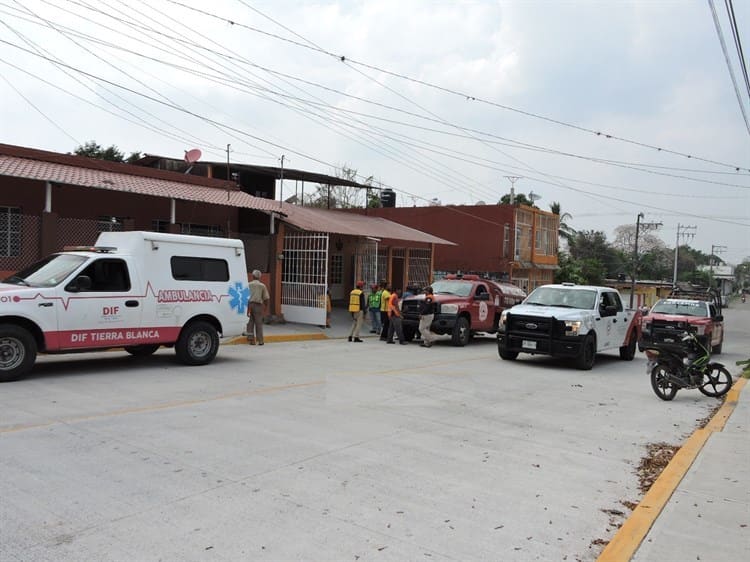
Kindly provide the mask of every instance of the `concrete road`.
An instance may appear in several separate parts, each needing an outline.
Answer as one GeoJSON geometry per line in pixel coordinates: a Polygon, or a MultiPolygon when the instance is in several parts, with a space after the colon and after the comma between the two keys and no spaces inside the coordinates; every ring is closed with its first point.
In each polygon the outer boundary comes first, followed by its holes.
{"type": "MultiPolygon", "coordinates": [[[[161,350],[151,358],[135,359],[118,352],[42,358],[30,378],[0,386],[0,551],[1,561],[319,560],[593,560],[629,512],[622,502],[637,502],[641,496],[634,471],[647,443],[663,441],[679,445],[719,402],[692,391],[680,392],[672,403],[661,402],[651,391],[642,353],[631,363],[601,354],[593,371],[583,372],[547,358],[522,356],[515,362],[500,361],[492,338],[458,349],[443,343],[431,347],[388,345],[368,337],[361,345],[340,340],[223,347],[214,363],[197,369],[177,365],[172,350],[161,350]]],[[[733,340],[730,320],[725,358],[732,371],[747,343],[733,340]]]]}

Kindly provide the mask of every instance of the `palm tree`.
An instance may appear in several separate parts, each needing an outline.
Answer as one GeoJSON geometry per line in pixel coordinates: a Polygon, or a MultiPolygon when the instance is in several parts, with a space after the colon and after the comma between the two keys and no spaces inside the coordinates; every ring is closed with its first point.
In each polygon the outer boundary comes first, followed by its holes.
{"type": "Polygon", "coordinates": [[[576,230],[566,223],[566,220],[573,219],[572,215],[566,212],[561,214],[561,207],[560,203],[555,201],[550,204],[550,209],[552,213],[559,216],[559,229],[558,231],[559,237],[569,242],[576,233],[576,230]]]}

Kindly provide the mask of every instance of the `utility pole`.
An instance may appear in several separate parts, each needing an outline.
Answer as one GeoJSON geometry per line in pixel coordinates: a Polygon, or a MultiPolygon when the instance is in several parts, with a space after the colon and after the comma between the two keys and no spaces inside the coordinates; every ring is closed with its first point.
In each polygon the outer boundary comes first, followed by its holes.
{"type": "Polygon", "coordinates": [[[226,178],[227,182],[227,200],[229,200],[230,193],[229,192],[229,181],[231,180],[230,173],[230,152],[231,144],[227,144],[226,152],[227,152],[226,178]]]}
{"type": "Polygon", "coordinates": [[[691,226],[681,225],[678,222],[675,249],[672,287],[675,289],[677,284],[678,264],[678,253],[681,236],[683,240],[692,239],[695,235],[694,231],[698,228],[694,225],[691,226]]]}
{"type": "Polygon", "coordinates": [[[282,154],[281,158],[280,179],[280,205],[278,206],[282,207],[283,206],[282,201],[283,203],[283,181],[284,165],[285,155],[282,154]]]}
{"type": "Polygon", "coordinates": [[[723,245],[711,245],[711,253],[709,257],[709,282],[710,286],[713,286],[713,264],[715,255],[719,253],[723,253],[727,247],[723,245]]]}
{"type": "Polygon", "coordinates": [[[646,231],[657,228],[663,224],[651,222],[649,223],[641,223],[641,218],[644,218],[644,214],[640,212],[637,217],[635,236],[634,247],[633,263],[632,280],[629,305],[632,309],[635,294],[638,265],[638,242],[641,229],[646,231]]]}
{"type": "Polygon", "coordinates": [[[514,205],[515,203],[515,196],[514,185],[517,180],[522,179],[522,177],[518,176],[504,176],[505,178],[509,180],[511,184],[510,197],[510,205],[514,205]]]}

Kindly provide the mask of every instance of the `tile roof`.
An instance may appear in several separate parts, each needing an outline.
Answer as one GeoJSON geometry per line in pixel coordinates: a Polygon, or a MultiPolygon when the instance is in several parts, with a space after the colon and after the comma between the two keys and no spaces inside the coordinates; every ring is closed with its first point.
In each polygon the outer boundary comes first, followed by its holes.
{"type": "Polygon", "coordinates": [[[246,208],[269,213],[278,213],[282,220],[303,230],[362,236],[454,245],[448,241],[385,219],[316,208],[304,207],[253,196],[238,190],[235,185],[223,181],[142,167],[0,144],[0,175],[77,186],[132,193],[142,195],[202,202],[217,205],[246,208]]]}
{"type": "Polygon", "coordinates": [[[374,217],[340,211],[293,205],[284,203],[283,210],[285,214],[284,221],[303,230],[372,237],[440,244],[455,245],[454,243],[438,237],[380,217],[374,217]]]}

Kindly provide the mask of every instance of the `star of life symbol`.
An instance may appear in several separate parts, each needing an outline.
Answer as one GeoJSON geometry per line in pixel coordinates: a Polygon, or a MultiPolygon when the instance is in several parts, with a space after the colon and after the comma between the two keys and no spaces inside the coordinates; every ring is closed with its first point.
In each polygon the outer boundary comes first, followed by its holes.
{"type": "Polygon", "coordinates": [[[237,282],[229,288],[230,303],[230,307],[239,314],[244,314],[247,309],[250,293],[249,287],[241,282],[237,282]]]}

